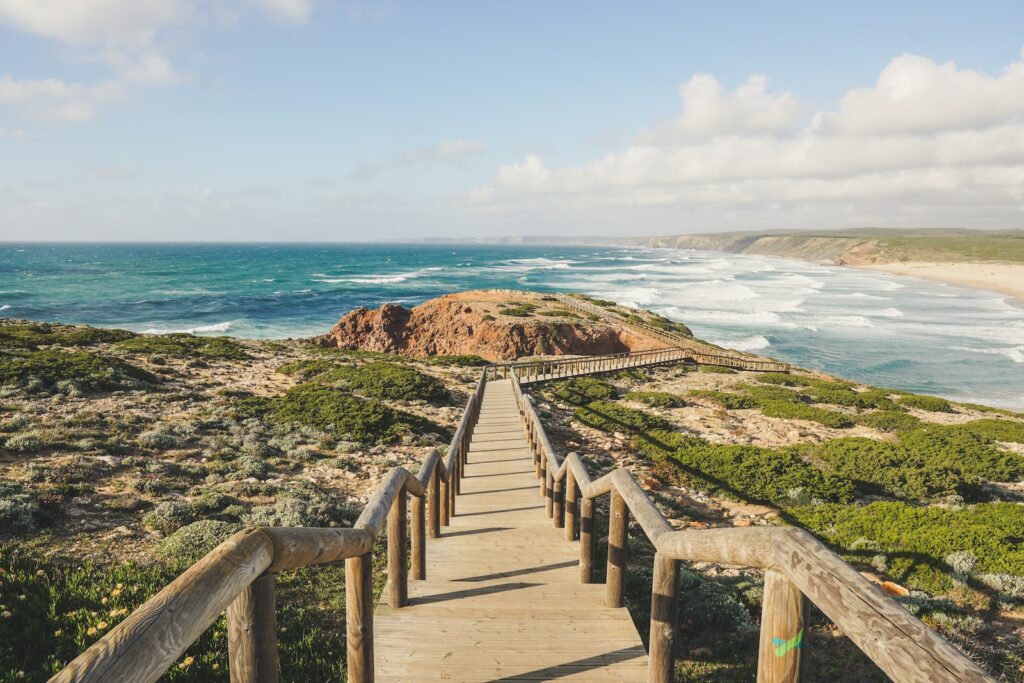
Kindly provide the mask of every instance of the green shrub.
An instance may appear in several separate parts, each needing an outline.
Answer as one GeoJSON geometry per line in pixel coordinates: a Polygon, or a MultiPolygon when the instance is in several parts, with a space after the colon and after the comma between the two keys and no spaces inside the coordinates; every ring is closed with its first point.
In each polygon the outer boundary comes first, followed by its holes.
{"type": "Polygon", "coordinates": [[[746,409],[752,409],[758,406],[757,402],[750,397],[732,393],[715,390],[690,390],[687,395],[692,397],[707,399],[719,404],[724,408],[731,410],[746,409]]]}
{"type": "Polygon", "coordinates": [[[179,358],[208,358],[238,360],[244,360],[250,357],[242,345],[228,337],[202,337],[181,333],[173,333],[158,335],[142,335],[119,342],[117,347],[129,352],[153,355],[156,354],[179,358]]]}
{"type": "Polygon", "coordinates": [[[50,447],[52,444],[42,431],[35,430],[13,433],[2,442],[5,449],[20,453],[29,453],[38,452],[50,447]]]}
{"type": "Polygon", "coordinates": [[[988,440],[995,441],[1024,443],[1024,422],[995,419],[981,419],[959,425],[960,429],[970,432],[988,440]]]}
{"type": "Polygon", "coordinates": [[[904,585],[934,593],[942,593],[952,587],[954,571],[946,560],[957,553],[970,553],[976,560],[970,570],[970,574],[1002,574],[1024,576],[1024,545],[1019,542],[1024,523],[1024,506],[1011,503],[987,503],[954,508],[924,507],[898,502],[875,502],[864,506],[826,505],[796,507],[789,510],[795,521],[845,553],[863,561],[878,554],[885,555],[886,574],[904,585]]]}
{"type": "Polygon", "coordinates": [[[306,379],[323,373],[338,367],[337,363],[324,359],[312,359],[308,360],[303,360],[293,361],[279,367],[276,372],[289,376],[296,376],[306,379]]]}
{"type": "Polygon", "coordinates": [[[509,302],[499,311],[504,315],[515,317],[531,317],[540,306],[527,302],[509,302]]]}
{"type": "Polygon", "coordinates": [[[593,377],[578,377],[559,382],[553,386],[553,395],[564,402],[579,405],[583,405],[592,401],[601,400],[614,400],[617,396],[617,391],[614,385],[606,381],[593,377]]]}
{"type": "Polygon", "coordinates": [[[351,395],[348,391],[317,383],[304,383],[291,388],[282,396],[271,398],[255,397],[239,401],[236,405],[236,414],[242,419],[253,417],[264,418],[279,426],[293,425],[328,432],[338,438],[366,443],[377,442],[386,443],[412,431],[418,433],[444,433],[443,428],[423,418],[391,408],[378,401],[351,395]]]}
{"type": "Polygon", "coordinates": [[[0,352],[0,385],[18,387],[33,393],[53,393],[62,390],[67,393],[92,393],[108,391],[146,388],[159,381],[154,375],[118,359],[82,351],[70,352],[48,349],[34,351],[11,353],[0,352]]]}
{"type": "Polygon", "coordinates": [[[889,399],[883,390],[872,390],[861,392],[856,391],[848,387],[836,388],[817,388],[811,387],[806,390],[807,395],[815,402],[865,409],[885,407],[892,409],[896,409],[896,404],[889,399]]]}
{"type": "Polygon", "coordinates": [[[577,408],[574,414],[575,418],[582,423],[605,432],[623,432],[637,434],[642,434],[655,430],[664,430],[671,429],[671,423],[660,417],[644,411],[631,408],[608,401],[598,400],[577,408]]]}
{"type": "Polygon", "coordinates": [[[197,561],[230,536],[242,528],[241,524],[205,519],[181,527],[164,539],[157,547],[157,554],[179,563],[191,564],[197,561]]]}
{"type": "Polygon", "coordinates": [[[838,429],[847,428],[853,425],[853,420],[848,416],[838,412],[806,405],[801,403],[793,403],[782,401],[760,401],[759,406],[763,414],[768,417],[806,420],[816,422],[828,427],[838,429]]]}
{"type": "Polygon", "coordinates": [[[879,410],[855,416],[854,420],[858,424],[874,428],[880,431],[892,433],[899,433],[909,431],[917,428],[922,424],[919,419],[905,412],[889,410],[879,410]]]}
{"type": "Polygon", "coordinates": [[[467,354],[462,354],[458,355],[439,355],[431,356],[421,359],[425,364],[434,366],[453,367],[481,367],[491,364],[489,361],[477,355],[467,354]]]}
{"type": "Polygon", "coordinates": [[[852,498],[853,487],[851,482],[843,477],[821,471],[801,458],[796,449],[770,449],[753,446],[713,444],[700,438],[664,431],[655,431],[637,440],[638,452],[654,461],[669,459],[679,464],[692,485],[707,491],[720,492],[737,498],[771,503],[785,507],[806,500],[847,501],[852,498]]]}
{"type": "Polygon", "coordinates": [[[78,326],[73,327],[46,323],[30,323],[26,324],[0,324],[0,345],[11,348],[34,349],[40,346],[54,345],[79,347],[120,341],[134,337],[134,333],[117,329],[107,329],[78,326]]]}
{"type": "Polygon", "coordinates": [[[336,527],[347,521],[353,521],[356,515],[343,499],[335,494],[324,494],[320,492],[305,492],[301,494],[290,494],[277,500],[273,505],[257,506],[242,517],[244,523],[255,526],[284,527],[336,527]],[[302,498],[289,496],[302,494],[302,498]]]}
{"type": "Polygon", "coordinates": [[[769,372],[759,374],[754,377],[755,381],[766,384],[794,387],[804,387],[810,385],[810,378],[786,373],[769,372]]]}
{"type": "Polygon", "coordinates": [[[899,404],[906,406],[934,412],[954,412],[952,405],[946,400],[938,397],[910,394],[902,396],[898,399],[899,404]]]}
{"type": "Polygon", "coordinates": [[[927,500],[952,494],[972,496],[972,489],[985,481],[1012,481],[1024,476],[1024,461],[1019,456],[1001,451],[976,435],[961,429],[928,427],[904,433],[899,443],[884,442],[860,437],[842,438],[823,443],[811,450],[812,456],[824,462],[831,471],[855,481],[866,493],[883,493],[912,500],[927,500]]]}
{"type": "Polygon", "coordinates": [[[759,629],[749,610],[742,600],[736,588],[727,583],[727,578],[710,578],[702,574],[684,569],[680,571],[679,588],[685,599],[680,601],[677,621],[689,647],[700,646],[716,651],[749,648],[756,645],[759,629]]]}
{"type": "Polygon", "coordinates": [[[681,397],[673,393],[658,391],[634,391],[629,393],[624,397],[628,400],[640,402],[652,407],[664,408],[668,409],[681,407],[686,404],[681,397]]]}
{"type": "Polygon", "coordinates": [[[163,534],[168,535],[182,527],[194,521],[194,513],[190,505],[181,501],[166,501],[159,504],[152,510],[144,515],[142,521],[145,527],[163,534]]]}
{"type": "Polygon", "coordinates": [[[703,364],[699,364],[698,369],[702,372],[718,374],[736,374],[736,371],[730,368],[721,365],[703,364]]]}
{"type": "Polygon", "coordinates": [[[742,391],[760,404],[766,402],[778,402],[803,403],[807,401],[807,397],[800,393],[789,389],[778,386],[767,386],[740,384],[734,388],[742,391]]]}
{"type": "Polygon", "coordinates": [[[0,481],[0,535],[16,535],[28,533],[36,529],[38,523],[44,516],[35,496],[28,492],[19,484],[12,482],[8,483],[0,481]]]}
{"type": "Polygon", "coordinates": [[[435,403],[448,402],[449,393],[443,382],[434,377],[408,366],[380,361],[376,361],[364,365],[352,366],[341,366],[317,376],[316,381],[326,383],[338,383],[370,398],[394,400],[421,400],[435,403]]]}

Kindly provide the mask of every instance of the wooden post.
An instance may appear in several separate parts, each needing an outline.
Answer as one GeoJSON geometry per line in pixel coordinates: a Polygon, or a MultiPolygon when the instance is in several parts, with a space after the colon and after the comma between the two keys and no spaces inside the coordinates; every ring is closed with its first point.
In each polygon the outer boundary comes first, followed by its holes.
{"type": "MultiPolygon", "coordinates": [[[[440,513],[439,518],[441,526],[449,527],[450,519],[450,486],[448,481],[442,481],[440,486],[441,490],[440,501],[440,513]]],[[[449,479],[452,477],[451,473],[449,473],[449,479]]]]}
{"type": "Polygon", "coordinates": [[[586,584],[592,583],[593,579],[593,498],[583,498],[580,503],[580,582],[586,584]]]}
{"type": "Polygon", "coordinates": [[[453,487],[453,502],[455,495],[461,494],[461,481],[463,469],[463,455],[465,436],[465,432],[463,432],[463,437],[457,445],[458,450],[455,456],[452,460],[455,475],[451,483],[453,487]]]}
{"type": "Polygon", "coordinates": [[[547,496],[547,461],[542,449],[541,447],[540,460],[540,473],[539,492],[542,497],[547,496]]]}
{"type": "Polygon", "coordinates": [[[411,579],[416,580],[425,580],[426,544],[426,496],[413,498],[411,514],[411,546],[412,563],[411,579]]]}
{"type": "Polygon", "coordinates": [[[648,683],[671,683],[674,678],[674,658],[673,649],[676,623],[678,582],[678,561],[656,552],[654,562],[651,609],[648,683]]]}
{"type": "Polygon", "coordinates": [[[274,578],[273,574],[264,574],[256,579],[237,596],[227,609],[230,683],[276,683],[278,679],[278,654],[276,636],[275,595],[274,578]]]}
{"type": "Polygon", "coordinates": [[[346,559],[346,622],[348,683],[374,683],[373,628],[373,601],[372,554],[346,559]]]}
{"type": "Polygon", "coordinates": [[[610,496],[606,591],[606,606],[611,607],[622,607],[624,603],[624,586],[627,558],[627,537],[629,512],[624,500],[617,490],[613,488],[610,496]]]}
{"type": "Polygon", "coordinates": [[[554,481],[552,494],[553,504],[553,526],[556,528],[562,528],[564,525],[564,506],[563,493],[564,481],[554,481]]]}
{"type": "Polygon", "coordinates": [[[407,604],[408,587],[407,580],[408,576],[406,555],[407,547],[407,495],[403,487],[398,493],[393,502],[389,512],[387,525],[389,604],[392,608],[400,608],[407,604]]]}
{"type": "Polygon", "coordinates": [[[795,683],[800,680],[802,655],[808,620],[808,603],[797,586],[779,571],[768,569],[765,574],[757,679],[757,683],[795,683]]]}
{"type": "Polygon", "coordinates": [[[545,511],[548,518],[553,518],[553,476],[549,466],[547,466],[545,474],[545,478],[543,482],[544,486],[545,504],[545,511]]]}
{"type": "Polygon", "coordinates": [[[572,469],[567,467],[565,483],[565,494],[566,498],[565,511],[565,538],[569,541],[575,541],[577,538],[577,504],[578,493],[574,475],[572,469]]]}
{"type": "Polygon", "coordinates": [[[435,467],[428,485],[429,533],[430,538],[438,538],[440,534],[441,519],[440,518],[441,499],[440,462],[435,467]]]}

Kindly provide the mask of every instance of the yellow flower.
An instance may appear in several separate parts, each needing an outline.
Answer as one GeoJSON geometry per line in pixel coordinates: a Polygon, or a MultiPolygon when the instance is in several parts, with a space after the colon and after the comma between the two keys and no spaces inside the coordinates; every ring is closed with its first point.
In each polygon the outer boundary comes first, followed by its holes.
{"type": "Polygon", "coordinates": [[[62,631],[63,630],[59,629],[55,631],[53,635],[56,637],[60,637],[62,635],[62,631]]]}
{"type": "Polygon", "coordinates": [[[103,597],[101,600],[101,604],[107,605],[108,599],[107,597],[103,597]]]}
{"type": "Polygon", "coordinates": [[[41,569],[39,569],[38,571],[37,569],[36,575],[40,577],[45,577],[46,575],[45,571],[41,569]]]}
{"type": "Polygon", "coordinates": [[[97,631],[98,630],[94,627],[89,627],[86,632],[87,636],[91,636],[96,635],[97,631]]]}
{"type": "Polygon", "coordinates": [[[119,586],[111,591],[111,597],[117,597],[121,594],[122,590],[119,586]]]}
{"type": "Polygon", "coordinates": [[[12,617],[12,613],[6,610],[2,612],[2,614],[3,618],[8,619],[12,617]]]}
{"type": "Polygon", "coordinates": [[[194,663],[194,656],[189,656],[184,658],[180,664],[181,668],[186,668],[194,663]]]}
{"type": "Polygon", "coordinates": [[[108,623],[106,621],[102,621],[97,624],[97,628],[100,630],[104,630],[108,627],[108,623]]]}
{"type": "Polygon", "coordinates": [[[219,663],[216,663],[216,662],[212,664],[212,669],[215,670],[219,670],[219,663]]]}
{"type": "Polygon", "coordinates": [[[114,589],[119,591],[122,590],[124,586],[123,583],[117,583],[114,589]]]}

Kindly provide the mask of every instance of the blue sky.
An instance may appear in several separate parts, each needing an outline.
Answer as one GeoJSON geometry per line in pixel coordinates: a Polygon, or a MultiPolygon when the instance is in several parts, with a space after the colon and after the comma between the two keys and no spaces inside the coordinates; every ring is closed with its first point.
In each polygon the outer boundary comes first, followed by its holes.
{"type": "Polygon", "coordinates": [[[1021,228],[1024,178],[1024,6],[1020,3],[838,3],[350,2],[331,0],[0,0],[0,239],[328,240],[521,234],[644,234],[754,228],[948,225],[1021,228]]]}

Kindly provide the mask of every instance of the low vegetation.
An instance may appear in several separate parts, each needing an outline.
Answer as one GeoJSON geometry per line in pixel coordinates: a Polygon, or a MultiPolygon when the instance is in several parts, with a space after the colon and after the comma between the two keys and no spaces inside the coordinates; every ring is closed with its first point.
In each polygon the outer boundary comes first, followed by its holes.
{"type": "Polygon", "coordinates": [[[127,352],[150,355],[157,355],[178,358],[197,358],[243,360],[250,357],[242,346],[229,337],[202,337],[180,333],[158,335],[140,335],[118,342],[115,347],[127,352]]]}
{"type": "Polygon", "coordinates": [[[117,358],[84,351],[68,351],[53,349],[39,350],[6,353],[0,350],[0,386],[14,387],[31,394],[45,394],[62,393],[70,395],[145,388],[157,383],[157,376],[117,358]]]}
{"type": "Polygon", "coordinates": [[[612,400],[616,398],[618,393],[614,385],[602,379],[584,376],[563,381],[555,384],[552,392],[555,397],[566,402],[579,405],[583,405],[592,401],[603,400],[612,400]]]}
{"type": "Polygon", "coordinates": [[[657,391],[632,391],[625,395],[624,399],[643,403],[651,407],[668,409],[681,407],[685,405],[685,401],[679,395],[667,392],[657,391]]]}

